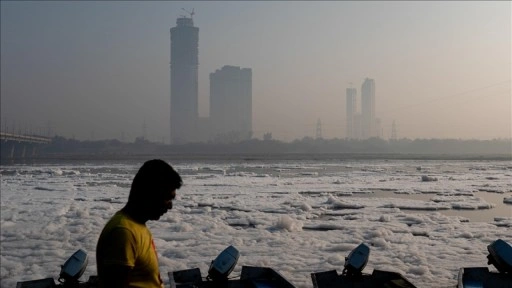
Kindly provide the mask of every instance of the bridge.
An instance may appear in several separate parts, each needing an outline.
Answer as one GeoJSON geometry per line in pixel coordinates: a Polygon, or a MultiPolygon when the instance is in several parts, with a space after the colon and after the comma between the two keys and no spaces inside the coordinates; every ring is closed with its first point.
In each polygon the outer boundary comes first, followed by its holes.
{"type": "Polygon", "coordinates": [[[52,139],[47,137],[32,135],[21,135],[3,132],[0,132],[0,140],[3,141],[10,141],[21,142],[30,143],[47,144],[51,143],[52,139]]]}
{"type": "Polygon", "coordinates": [[[35,135],[26,135],[3,132],[0,132],[1,154],[2,159],[7,159],[24,158],[33,157],[37,155],[37,148],[51,143],[52,139],[48,137],[41,136],[35,135]]]}

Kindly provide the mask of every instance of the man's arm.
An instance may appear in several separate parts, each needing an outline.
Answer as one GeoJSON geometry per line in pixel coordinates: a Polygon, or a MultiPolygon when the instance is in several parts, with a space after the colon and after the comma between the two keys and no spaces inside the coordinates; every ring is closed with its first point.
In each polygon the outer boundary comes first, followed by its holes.
{"type": "Polygon", "coordinates": [[[136,240],[131,230],[121,227],[112,229],[110,232],[100,239],[102,245],[97,247],[97,261],[102,262],[98,264],[98,273],[100,285],[101,288],[127,287],[130,282],[130,277],[136,261],[136,240]]]}
{"type": "Polygon", "coordinates": [[[133,267],[118,265],[111,265],[104,267],[104,270],[100,279],[100,287],[119,288],[126,287],[131,272],[133,267]]]}

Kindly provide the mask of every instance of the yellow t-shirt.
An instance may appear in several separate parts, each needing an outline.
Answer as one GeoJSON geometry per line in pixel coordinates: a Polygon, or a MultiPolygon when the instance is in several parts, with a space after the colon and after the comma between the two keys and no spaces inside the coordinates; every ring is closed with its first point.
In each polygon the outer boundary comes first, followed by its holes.
{"type": "Polygon", "coordinates": [[[143,224],[136,222],[120,210],[108,221],[100,235],[97,245],[96,255],[98,274],[100,280],[107,265],[118,265],[132,267],[127,287],[162,288],[163,284],[160,276],[157,255],[151,233],[147,227],[143,224]]]}

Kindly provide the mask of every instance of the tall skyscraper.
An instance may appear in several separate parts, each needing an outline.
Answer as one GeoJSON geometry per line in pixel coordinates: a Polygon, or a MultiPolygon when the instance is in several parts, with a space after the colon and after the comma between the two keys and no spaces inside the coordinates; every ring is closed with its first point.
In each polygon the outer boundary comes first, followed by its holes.
{"type": "Polygon", "coordinates": [[[235,66],[225,66],[210,74],[210,116],[212,136],[219,139],[223,137],[223,141],[234,142],[252,138],[252,70],[249,68],[242,68],[235,66]]]}
{"type": "Polygon", "coordinates": [[[170,55],[170,84],[171,90],[170,95],[171,99],[170,116],[170,137],[172,144],[180,144],[198,140],[198,42],[199,28],[194,26],[192,17],[181,17],[177,19],[176,27],[170,29],[171,38],[170,55]]]}
{"type": "Polygon", "coordinates": [[[347,88],[346,91],[346,137],[350,139],[352,139],[356,138],[354,130],[355,126],[354,118],[356,113],[357,104],[356,101],[357,93],[356,88],[347,88]]]}
{"type": "Polygon", "coordinates": [[[362,116],[361,123],[362,126],[361,133],[362,138],[365,139],[375,136],[375,83],[373,79],[366,78],[363,83],[361,89],[361,112],[362,116]]]}

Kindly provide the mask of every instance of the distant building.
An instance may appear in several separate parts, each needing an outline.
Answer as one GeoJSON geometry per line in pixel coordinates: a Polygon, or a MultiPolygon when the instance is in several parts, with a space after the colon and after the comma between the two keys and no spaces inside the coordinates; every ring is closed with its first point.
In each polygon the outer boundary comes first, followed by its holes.
{"type": "Polygon", "coordinates": [[[170,95],[171,99],[170,116],[170,138],[172,144],[180,144],[190,142],[197,141],[198,137],[198,70],[198,38],[199,28],[193,26],[193,18],[181,17],[177,19],[177,26],[170,29],[171,38],[170,55],[170,95]]]}
{"type": "Polygon", "coordinates": [[[252,138],[252,70],[249,68],[242,68],[235,66],[225,66],[210,74],[210,117],[211,137],[218,142],[236,142],[252,138]]]}
{"type": "Polygon", "coordinates": [[[365,139],[377,136],[375,130],[375,81],[372,79],[366,78],[363,83],[361,89],[361,117],[362,115],[361,123],[362,127],[361,128],[362,139],[365,139]]]}
{"type": "Polygon", "coordinates": [[[346,91],[346,137],[350,139],[356,139],[354,131],[355,126],[354,119],[357,111],[356,98],[357,100],[357,92],[356,88],[347,88],[346,91]]]}

